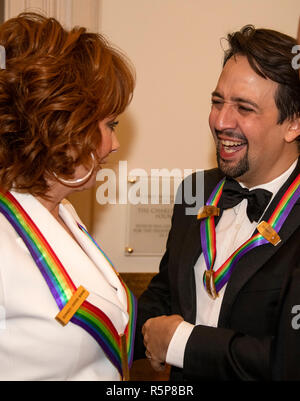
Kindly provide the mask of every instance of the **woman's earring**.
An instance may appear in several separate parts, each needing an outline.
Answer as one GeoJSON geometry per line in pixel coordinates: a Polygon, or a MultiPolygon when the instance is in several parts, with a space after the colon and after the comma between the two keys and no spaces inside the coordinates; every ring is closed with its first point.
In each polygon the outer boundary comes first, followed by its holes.
{"type": "Polygon", "coordinates": [[[95,168],[95,158],[93,153],[91,153],[91,157],[93,162],[92,167],[89,171],[84,177],[72,180],[67,180],[57,176],[57,175],[54,171],[53,174],[58,181],[63,184],[67,186],[78,186],[88,181],[88,180],[91,176],[95,168]]]}

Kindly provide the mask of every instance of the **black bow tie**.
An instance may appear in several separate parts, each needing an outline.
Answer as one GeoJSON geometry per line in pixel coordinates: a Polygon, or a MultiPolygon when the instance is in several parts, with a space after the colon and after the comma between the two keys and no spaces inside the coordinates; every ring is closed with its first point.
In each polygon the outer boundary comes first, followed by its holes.
{"type": "Polygon", "coordinates": [[[248,199],[247,214],[250,222],[256,221],[258,222],[269,202],[272,196],[272,192],[262,189],[249,190],[246,188],[242,188],[238,182],[230,178],[226,178],[222,194],[222,200],[221,207],[224,209],[228,209],[233,207],[240,203],[244,199],[248,199]]]}

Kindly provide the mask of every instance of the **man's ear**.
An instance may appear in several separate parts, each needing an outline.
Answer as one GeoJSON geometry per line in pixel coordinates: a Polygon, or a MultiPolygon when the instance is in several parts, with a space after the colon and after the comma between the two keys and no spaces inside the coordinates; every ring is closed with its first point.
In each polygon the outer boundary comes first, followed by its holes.
{"type": "Polygon", "coordinates": [[[294,141],[298,137],[300,137],[300,117],[296,118],[294,118],[289,124],[285,137],[286,142],[290,143],[294,141]]]}

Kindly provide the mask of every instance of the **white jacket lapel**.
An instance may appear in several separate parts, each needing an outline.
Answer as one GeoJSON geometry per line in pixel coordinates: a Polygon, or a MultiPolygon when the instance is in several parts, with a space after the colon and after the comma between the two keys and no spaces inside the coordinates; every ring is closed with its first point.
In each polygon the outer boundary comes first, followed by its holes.
{"type": "Polygon", "coordinates": [[[73,207],[68,201],[64,200],[61,204],[60,211],[60,215],[84,251],[94,263],[109,283],[113,287],[117,290],[118,297],[122,306],[122,309],[127,310],[127,297],[124,288],[121,283],[118,277],[118,274],[103,254],[93,242],[79,227],[77,223],[79,223],[84,226],[73,207]]]}
{"type": "Polygon", "coordinates": [[[70,276],[76,286],[82,285],[107,301],[115,305],[127,316],[127,303],[121,288],[121,284],[113,272],[104,265],[100,265],[103,262],[101,257],[96,258],[95,246],[78,227],[75,219],[80,220],[71,204],[67,208],[65,202],[60,205],[60,214],[63,219],[78,242],[75,241],[43,205],[35,198],[29,194],[22,194],[13,192],[13,194],[37,226],[56,254],[70,276]]]}

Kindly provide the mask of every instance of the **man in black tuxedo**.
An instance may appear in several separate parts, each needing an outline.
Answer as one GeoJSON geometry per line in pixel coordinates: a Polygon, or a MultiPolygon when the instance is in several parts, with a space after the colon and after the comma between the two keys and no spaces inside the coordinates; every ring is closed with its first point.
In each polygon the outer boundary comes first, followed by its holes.
{"type": "MultiPolygon", "coordinates": [[[[239,259],[221,289],[217,290],[209,275],[203,248],[203,232],[199,229],[206,216],[187,216],[184,201],[175,205],[166,251],[160,265],[160,270],[139,300],[135,358],[143,358],[145,353],[154,369],[163,370],[166,362],[172,365],[171,380],[300,380],[300,206],[299,193],[295,191],[294,202],[278,232],[272,232],[265,243],[250,250],[239,259]],[[280,242],[274,240],[278,234],[280,242]]],[[[230,256],[257,231],[258,224],[263,221],[267,222],[283,196],[300,174],[299,148],[300,144],[300,82],[297,71],[292,68],[292,49],[297,42],[290,37],[274,31],[248,26],[228,36],[229,49],[225,54],[223,70],[212,96],[212,105],[209,122],[216,145],[218,169],[206,171],[204,177],[204,195],[206,203],[217,184],[226,177],[221,199],[212,214],[221,214],[205,218],[215,218],[216,253],[213,271],[217,271],[230,256]]],[[[299,181],[295,188],[299,191],[299,181]]]]}

